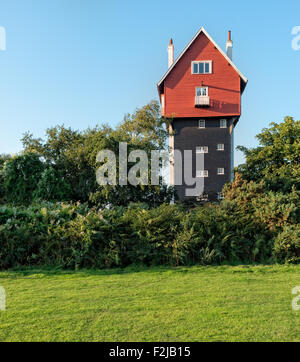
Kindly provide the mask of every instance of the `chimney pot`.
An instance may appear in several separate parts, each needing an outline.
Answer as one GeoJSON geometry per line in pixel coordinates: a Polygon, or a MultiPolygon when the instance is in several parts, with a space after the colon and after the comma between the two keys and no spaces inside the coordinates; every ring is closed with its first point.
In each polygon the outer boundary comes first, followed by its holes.
{"type": "Polygon", "coordinates": [[[172,65],[174,61],[174,47],[172,38],[171,37],[168,47],[168,67],[170,68],[172,65]]]}
{"type": "Polygon", "coordinates": [[[226,43],[226,53],[228,57],[229,57],[231,61],[232,59],[232,55],[233,43],[231,37],[231,32],[229,29],[228,34],[228,39],[226,43]]]}

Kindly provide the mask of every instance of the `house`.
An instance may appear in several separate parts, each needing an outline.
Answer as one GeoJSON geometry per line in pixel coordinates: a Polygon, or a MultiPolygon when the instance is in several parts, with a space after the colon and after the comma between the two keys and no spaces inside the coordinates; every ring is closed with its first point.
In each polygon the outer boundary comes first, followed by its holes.
{"type": "Polygon", "coordinates": [[[241,96],[247,84],[247,79],[232,62],[232,50],[233,44],[229,30],[226,46],[226,53],[219,47],[203,27],[202,27],[174,62],[174,46],[171,38],[168,48],[168,70],[157,85],[161,107],[162,116],[170,120],[169,133],[170,150],[172,154],[170,166],[170,184],[175,185],[179,198],[182,200],[188,197],[186,190],[190,187],[185,181],[183,173],[185,161],[182,157],[182,166],[180,170],[183,182],[176,182],[175,175],[178,167],[174,159],[174,152],[179,151],[183,154],[184,150],[192,150],[192,175],[195,179],[203,177],[204,189],[198,198],[210,199],[221,198],[221,191],[225,183],[231,180],[233,173],[234,129],[241,115],[241,96]],[[202,154],[204,158],[204,165],[202,170],[196,169],[197,154],[202,154]]]}

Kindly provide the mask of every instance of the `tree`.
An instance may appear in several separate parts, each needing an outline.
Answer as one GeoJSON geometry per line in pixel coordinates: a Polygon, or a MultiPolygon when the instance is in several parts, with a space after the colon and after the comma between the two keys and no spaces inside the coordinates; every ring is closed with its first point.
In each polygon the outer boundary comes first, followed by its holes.
{"type": "Polygon", "coordinates": [[[6,161],[8,161],[11,157],[10,155],[6,154],[0,154],[0,200],[4,197],[5,193],[4,182],[4,178],[3,171],[6,161]]]}
{"type": "Polygon", "coordinates": [[[127,139],[130,143],[141,148],[153,150],[155,149],[159,150],[166,149],[166,141],[168,137],[168,132],[166,126],[166,120],[160,116],[160,107],[157,101],[153,100],[151,102],[141,108],[136,110],[132,115],[128,114],[124,116],[123,122],[117,127],[116,134],[124,141],[127,139]]]}
{"type": "Polygon", "coordinates": [[[260,227],[262,226],[267,227],[274,237],[286,228],[299,223],[300,213],[299,193],[300,173],[299,165],[300,157],[300,121],[295,121],[290,117],[286,117],[283,123],[271,123],[269,128],[265,128],[257,136],[260,144],[257,148],[249,149],[242,147],[238,147],[246,154],[246,163],[237,167],[234,181],[223,188],[224,201],[233,203],[238,208],[240,216],[247,215],[260,227]]]}
{"type": "Polygon", "coordinates": [[[28,153],[16,156],[6,161],[3,172],[5,196],[8,202],[17,203],[22,203],[26,204],[31,202],[42,174],[45,168],[44,164],[41,160],[39,155],[35,153],[28,153]]]}
{"type": "Polygon", "coordinates": [[[272,122],[269,128],[265,128],[256,136],[259,141],[259,146],[251,149],[238,145],[237,149],[241,150],[245,155],[246,159],[246,163],[238,166],[237,170],[245,180],[258,182],[263,180],[266,188],[272,190],[277,191],[290,192],[293,185],[298,188],[300,184],[300,121],[296,121],[291,117],[286,117],[283,122],[279,124],[272,122]]]}
{"type": "Polygon", "coordinates": [[[62,201],[71,200],[71,188],[67,181],[65,181],[63,174],[54,168],[50,166],[44,170],[38,183],[36,189],[33,194],[33,199],[36,200],[38,199],[52,201],[62,201]]]}
{"type": "MultiPolygon", "coordinates": [[[[146,151],[150,162],[151,151],[156,150],[167,149],[166,142],[168,133],[163,120],[160,116],[160,110],[158,102],[153,101],[136,111],[131,115],[127,114],[119,125],[114,129],[106,125],[89,128],[81,132],[62,126],[57,126],[46,131],[46,139],[35,139],[32,134],[26,133],[22,140],[25,152],[32,152],[40,155],[47,169],[51,167],[52,171],[47,177],[54,180],[53,174],[58,175],[63,181],[60,186],[66,191],[59,192],[56,187],[55,195],[68,195],[74,201],[88,202],[102,206],[107,204],[118,205],[126,205],[130,202],[145,201],[156,204],[168,201],[173,197],[174,189],[162,185],[161,179],[159,186],[128,185],[122,186],[118,185],[99,186],[96,181],[96,172],[99,167],[96,158],[99,151],[106,149],[113,151],[116,156],[118,166],[119,154],[119,142],[127,142],[128,154],[133,150],[138,149],[146,151]],[[70,194],[65,190],[70,189],[70,194]]],[[[50,189],[44,182],[42,196],[47,199],[52,198],[47,193],[50,189]]],[[[128,168],[132,166],[129,162],[128,168]]]]}

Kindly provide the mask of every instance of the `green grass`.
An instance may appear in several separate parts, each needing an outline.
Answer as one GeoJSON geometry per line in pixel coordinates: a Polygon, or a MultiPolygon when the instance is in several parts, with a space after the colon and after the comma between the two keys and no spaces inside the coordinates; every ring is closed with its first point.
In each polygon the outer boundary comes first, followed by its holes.
{"type": "Polygon", "coordinates": [[[128,268],[124,270],[80,271],[74,272],[66,271],[36,270],[0,272],[0,285],[6,289],[7,297],[7,310],[0,312],[0,341],[300,341],[300,311],[293,311],[291,306],[292,298],[291,289],[300,284],[300,266],[221,266],[211,267],[150,268],[148,269],[128,268]]]}

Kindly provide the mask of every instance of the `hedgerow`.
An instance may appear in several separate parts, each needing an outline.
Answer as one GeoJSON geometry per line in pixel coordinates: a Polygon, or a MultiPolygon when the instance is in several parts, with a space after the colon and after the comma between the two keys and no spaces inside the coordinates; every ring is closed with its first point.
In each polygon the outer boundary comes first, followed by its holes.
{"type": "MultiPolygon", "coordinates": [[[[144,204],[132,204],[128,207],[117,207],[101,210],[90,208],[85,204],[69,204],[44,202],[38,205],[24,206],[13,206],[5,205],[0,207],[0,268],[4,269],[21,266],[50,265],[66,268],[99,268],[124,267],[133,264],[154,265],[219,264],[225,262],[238,263],[269,262],[299,262],[300,253],[299,238],[299,230],[294,221],[297,205],[291,210],[290,200],[285,200],[290,206],[289,216],[284,219],[277,213],[270,217],[271,223],[261,221],[262,214],[254,211],[256,207],[263,211],[262,206],[253,201],[250,210],[243,212],[238,199],[227,199],[218,204],[209,204],[186,210],[182,205],[164,204],[153,209],[144,204]],[[278,218],[281,222],[274,228],[274,218],[278,218]]],[[[283,196],[277,196],[281,201],[283,196]]],[[[272,207],[267,211],[272,213],[272,207]]]]}

